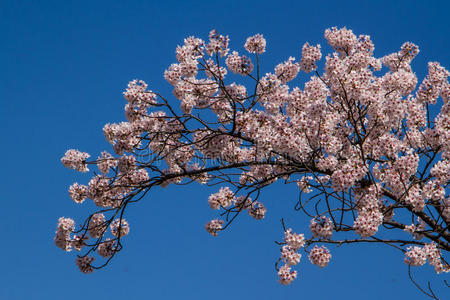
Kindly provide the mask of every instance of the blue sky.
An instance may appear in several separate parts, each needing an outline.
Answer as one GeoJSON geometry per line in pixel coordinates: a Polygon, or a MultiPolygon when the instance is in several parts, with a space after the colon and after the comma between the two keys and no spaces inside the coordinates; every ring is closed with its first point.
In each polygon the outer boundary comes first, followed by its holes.
{"type": "MultiPolygon", "coordinates": [[[[170,88],[163,78],[163,71],[175,60],[174,49],[184,38],[193,34],[205,39],[213,27],[230,36],[232,47],[241,51],[246,37],[260,32],[266,37],[268,46],[262,62],[266,72],[292,55],[299,58],[303,42],[326,44],[322,33],[330,26],[346,26],[358,34],[370,34],[375,44],[375,55],[381,56],[398,50],[403,41],[411,41],[419,45],[421,52],[412,65],[420,79],[425,75],[427,61],[437,61],[450,68],[450,28],[448,19],[449,1],[264,1],[4,1],[0,2],[0,115],[3,145],[0,149],[2,160],[0,179],[2,190],[2,245],[0,249],[3,270],[0,274],[0,299],[123,299],[312,299],[423,299],[407,278],[407,269],[401,254],[386,247],[350,246],[331,249],[333,257],[329,267],[320,269],[310,264],[305,255],[297,268],[300,277],[289,287],[278,285],[274,264],[280,249],[272,242],[282,237],[280,218],[285,217],[289,225],[299,231],[310,221],[295,212],[296,187],[278,184],[266,191],[261,199],[268,208],[266,219],[257,222],[246,215],[218,238],[211,237],[203,229],[204,223],[217,215],[208,208],[207,198],[212,189],[192,186],[157,189],[127,212],[132,232],[124,240],[125,248],[108,267],[89,275],[81,275],[74,263],[75,253],[67,254],[54,246],[53,238],[58,216],[74,217],[78,222],[93,209],[92,205],[77,205],[68,198],[67,187],[75,181],[86,183],[90,178],[65,169],[59,162],[66,149],[77,148],[96,156],[103,150],[113,151],[103,138],[102,128],[105,123],[124,121],[123,107],[125,102],[121,94],[129,80],[137,78],[147,81],[154,90],[170,96],[170,88]]],[[[448,291],[443,286],[444,275],[435,276],[430,266],[416,270],[418,281],[432,278],[436,291],[444,298],[448,291]]]]}

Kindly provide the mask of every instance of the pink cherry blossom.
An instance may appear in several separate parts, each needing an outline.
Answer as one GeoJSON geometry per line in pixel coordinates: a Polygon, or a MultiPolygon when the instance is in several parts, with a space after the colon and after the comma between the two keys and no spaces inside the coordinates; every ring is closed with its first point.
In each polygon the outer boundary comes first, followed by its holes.
{"type": "Polygon", "coordinates": [[[106,239],[106,240],[99,244],[97,251],[100,256],[105,257],[111,257],[117,250],[116,242],[115,241],[110,239],[106,239]]]}
{"type": "Polygon", "coordinates": [[[79,257],[76,259],[76,263],[81,272],[86,274],[88,273],[92,273],[94,270],[91,264],[95,259],[94,257],[85,256],[83,257],[79,257]]]}
{"type": "Polygon", "coordinates": [[[205,228],[207,232],[214,236],[217,236],[219,231],[222,229],[224,222],[223,220],[213,219],[215,220],[212,220],[205,225],[205,228]]]}
{"type": "Polygon", "coordinates": [[[319,246],[314,246],[311,250],[309,256],[309,260],[314,264],[322,268],[327,266],[329,264],[331,257],[331,255],[328,249],[324,246],[318,247],[319,246]]]}
{"type": "Polygon", "coordinates": [[[212,209],[219,209],[222,207],[226,208],[230,206],[233,202],[235,197],[233,192],[227,187],[222,187],[219,192],[211,195],[210,196],[208,201],[212,209]]]}
{"type": "Polygon", "coordinates": [[[300,61],[300,69],[305,72],[308,73],[312,71],[317,69],[316,62],[320,60],[322,55],[321,52],[321,47],[320,45],[314,46],[310,46],[309,43],[305,43],[302,48],[302,57],[300,61]]]}
{"type": "Polygon", "coordinates": [[[235,51],[234,50],[230,56],[229,54],[225,62],[228,68],[231,72],[236,73],[241,75],[245,75],[250,74],[253,70],[254,67],[250,59],[245,56],[239,56],[239,53],[235,51]]]}
{"type": "Polygon", "coordinates": [[[284,265],[278,270],[279,282],[283,285],[288,285],[294,281],[296,279],[297,275],[297,271],[291,271],[291,267],[288,265],[284,265]]]}
{"type": "Polygon", "coordinates": [[[93,238],[97,238],[101,237],[106,229],[106,220],[104,214],[100,213],[97,213],[92,216],[89,222],[89,233],[93,238]]]}
{"type": "Polygon", "coordinates": [[[291,266],[295,265],[299,263],[301,258],[301,254],[296,252],[296,251],[289,246],[283,246],[282,248],[282,252],[281,256],[284,261],[286,264],[291,266]]]}
{"type": "Polygon", "coordinates": [[[405,254],[405,258],[404,260],[406,264],[413,266],[421,266],[425,264],[427,258],[425,253],[422,248],[418,247],[419,246],[415,246],[413,247],[408,247],[408,251],[405,254]]]}
{"type": "Polygon", "coordinates": [[[304,234],[297,234],[292,231],[292,229],[287,229],[289,230],[285,231],[285,236],[284,241],[289,245],[291,249],[297,250],[303,246],[305,242],[305,239],[304,234]]]}
{"type": "Polygon", "coordinates": [[[74,219],[61,217],[58,221],[57,229],[54,240],[56,246],[60,248],[65,251],[71,251],[72,245],[70,235],[73,231],[75,228],[75,224],[74,219]]]}
{"type": "Polygon", "coordinates": [[[71,185],[68,192],[73,201],[80,204],[83,203],[87,196],[88,188],[87,186],[78,184],[79,183],[75,183],[71,185]]]}
{"type": "Polygon", "coordinates": [[[128,222],[124,219],[116,219],[111,223],[110,228],[112,235],[116,237],[129,235],[128,234],[130,229],[129,226],[128,222]]]}
{"type": "Polygon", "coordinates": [[[266,41],[263,36],[262,34],[257,34],[248,38],[247,38],[246,42],[244,46],[247,51],[251,53],[254,53],[261,54],[265,52],[266,45],[266,41]]]}
{"type": "Polygon", "coordinates": [[[326,238],[330,238],[333,234],[334,226],[330,218],[323,216],[319,217],[318,217],[311,219],[310,225],[310,229],[314,236],[326,238]]]}
{"type": "Polygon", "coordinates": [[[89,170],[87,166],[86,161],[90,156],[88,153],[82,152],[79,151],[74,149],[69,149],[65,154],[63,158],[61,158],[61,161],[65,167],[76,170],[80,172],[88,172],[89,170]]]}

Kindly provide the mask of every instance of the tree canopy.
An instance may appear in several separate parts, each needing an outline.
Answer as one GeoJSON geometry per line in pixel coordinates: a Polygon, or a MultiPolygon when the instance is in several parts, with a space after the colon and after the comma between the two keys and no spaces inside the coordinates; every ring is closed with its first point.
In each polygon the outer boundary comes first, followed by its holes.
{"type": "MultiPolygon", "coordinates": [[[[205,223],[205,230],[216,237],[244,212],[259,221],[268,213],[262,198],[264,188],[278,181],[298,185],[299,197],[295,209],[311,219],[309,228],[291,228],[282,220],[283,239],[278,242],[281,251],[276,267],[281,284],[289,284],[298,276],[295,267],[305,252],[312,264],[326,268],[332,257],[329,247],[354,243],[386,244],[404,253],[404,262],[410,266],[421,266],[428,262],[438,274],[450,270],[444,256],[450,249],[450,200],[448,193],[450,174],[450,97],[449,72],[437,62],[428,63],[428,75],[419,83],[410,63],[419,52],[417,45],[406,41],[398,51],[380,58],[373,57],[374,45],[368,35],[358,35],[345,27],[326,29],[325,38],[334,51],[326,55],[323,71],[317,66],[322,58],[322,46],[304,43],[300,61],[292,57],[276,66],[272,72],[264,73],[260,64],[266,49],[266,41],[261,33],[249,37],[244,46],[247,55],[229,49],[229,38],[212,30],[207,41],[189,36],[176,50],[177,63],[170,65],[163,75],[173,87],[173,95],[179,102],[151,90],[143,80],[132,80],[124,93],[126,122],[105,124],[103,131],[107,141],[113,146],[114,154],[104,151],[94,160],[89,154],[75,149],[68,150],[61,160],[66,167],[82,172],[94,172],[87,185],[75,183],[69,188],[70,197],[78,204],[90,198],[99,208],[76,225],[71,218],[59,218],[54,244],[66,251],[82,251],[75,261],[82,272],[87,273],[105,266],[123,247],[123,239],[130,231],[126,209],[144,198],[156,186],[187,185],[196,182],[217,187],[217,191],[208,198],[210,208],[218,211],[218,218],[205,223]],[[312,74],[302,89],[291,84],[301,71],[312,74]],[[94,265],[95,255],[104,260],[94,265]]],[[[421,290],[430,296],[436,297],[431,289],[421,290]]]]}

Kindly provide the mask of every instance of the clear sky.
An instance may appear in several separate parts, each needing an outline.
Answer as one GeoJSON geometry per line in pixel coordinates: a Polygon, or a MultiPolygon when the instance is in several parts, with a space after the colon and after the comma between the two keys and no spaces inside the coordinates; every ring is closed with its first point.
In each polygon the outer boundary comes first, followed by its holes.
{"type": "MultiPolygon", "coordinates": [[[[403,42],[411,41],[419,45],[421,52],[412,65],[421,80],[425,74],[427,61],[437,61],[450,68],[450,42],[449,1],[215,1],[35,1],[1,0],[0,5],[0,118],[2,133],[0,152],[2,159],[0,178],[2,193],[0,299],[130,299],[424,299],[407,278],[407,268],[400,253],[381,245],[377,247],[357,246],[330,247],[333,256],[330,265],[324,269],[311,265],[305,255],[297,268],[300,277],[287,288],[278,284],[274,263],[279,256],[279,249],[273,242],[282,238],[281,217],[285,217],[289,226],[300,232],[309,221],[293,210],[297,195],[295,186],[274,185],[260,198],[269,209],[265,219],[257,222],[246,215],[217,238],[210,237],[204,230],[204,223],[217,215],[208,207],[207,197],[213,190],[196,185],[154,190],[143,201],[127,210],[131,231],[124,239],[125,248],[108,267],[89,275],[81,274],[75,264],[75,253],[67,254],[54,246],[53,238],[58,216],[74,217],[78,222],[93,209],[93,205],[76,205],[68,196],[66,188],[75,181],[86,184],[90,177],[64,168],[59,161],[67,149],[74,148],[91,153],[94,158],[103,150],[113,151],[103,138],[102,128],[105,123],[124,121],[122,92],[128,81],[137,78],[147,81],[152,89],[171,96],[169,85],[163,78],[163,71],[175,60],[174,49],[186,36],[195,35],[205,39],[213,27],[231,37],[231,47],[241,51],[246,37],[261,32],[267,40],[267,52],[262,58],[266,72],[290,56],[300,57],[303,42],[326,44],[322,33],[330,26],[346,26],[358,34],[370,34],[376,46],[375,55],[381,56],[398,50],[403,42]]],[[[442,281],[446,275],[436,276],[429,265],[415,270],[419,282],[431,277],[435,288],[442,298],[450,298],[449,289],[444,289],[442,281]]]]}

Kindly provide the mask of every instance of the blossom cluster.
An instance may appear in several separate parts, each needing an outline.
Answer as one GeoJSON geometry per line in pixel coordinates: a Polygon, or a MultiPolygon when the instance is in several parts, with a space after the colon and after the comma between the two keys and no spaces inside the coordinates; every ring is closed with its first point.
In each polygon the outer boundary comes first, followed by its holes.
{"type": "Polygon", "coordinates": [[[413,235],[414,239],[418,240],[422,239],[424,235],[420,232],[423,231],[424,231],[426,227],[426,223],[419,217],[417,219],[418,223],[416,226],[415,224],[407,225],[405,226],[404,231],[408,232],[408,233],[413,235]]]}
{"type": "Polygon", "coordinates": [[[110,239],[106,239],[105,241],[99,244],[97,251],[100,256],[105,257],[107,258],[112,256],[116,251],[117,253],[117,246],[115,241],[110,239]]]}
{"type": "Polygon", "coordinates": [[[367,188],[362,188],[358,190],[355,194],[355,198],[357,199],[357,210],[358,214],[353,226],[355,232],[362,237],[367,237],[372,236],[377,232],[379,227],[383,222],[384,218],[383,211],[383,206],[379,199],[380,195],[377,190],[382,187],[378,185],[367,188]]]}
{"type": "MultiPolygon", "coordinates": [[[[300,262],[301,254],[297,252],[305,245],[306,240],[303,234],[296,234],[289,228],[285,233],[284,241],[285,245],[281,249],[281,260],[285,264],[278,269],[279,282],[283,285],[287,285],[291,283],[296,279],[297,275],[297,271],[292,270],[292,266],[296,265],[300,262]]],[[[310,262],[322,268],[328,265],[331,258],[331,255],[328,249],[324,246],[319,247],[315,246],[311,250],[309,254],[309,258],[310,262]]]]}
{"type": "Polygon", "coordinates": [[[219,192],[214,194],[210,195],[208,200],[209,204],[212,209],[219,209],[222,207],[226,208],[232,205],[232,204],[235,199],[234,193],[227,187],[222,187],[219,192]]]}
{"type": "Polygon", "coordinates": [[[211,234],[212,236],[216,236],[218,235],[218,231],[222,230],[222,229],[224,222],[223,220],[214,219],[205,224],[205,228],[207,232],[211,234]]]}
{"type": "Polygon", "coordinates": [[[442,263],[441,256],[441,251],[437,248],[435,243],[429,243],[422,247],[417,246],[409,247],[405,254],[404,262],[411,266],[421,266],[425,264],[428,259],[429,264],[433,266],[437,274],[444,272],[450,272],[450,267],[442,263]]]}
{"type": "Polygon", "coordinates": [[[92,273],[94,270],[91,264],[95,259],[94,257],[86,256],[82,256],[84,257],[79,257],[76,259],[76,263],[81,272],[86,274],[88,273],[92,273]]]}
{"type": "Polygon", "coordinates": [[[61,217],[58,221],[57,229],[54,240],[56,246],[64,250],[65,251],[70,251],[72,246],[70,234],[71,235],[75,227],[75,223],[73,219],[61,217]]]}
{"type": "Polygon", "coordinates": [[[129,230],[129,225],[127,221],[124,219],[118,218],[113,221],[110,226],[111,234],[116,237],[119,237],[128,235],[130,228],[129,230]]]}
{"type": "Polygon", "coordinates": [[[246,42],[244,46],[245,48],[248,52],[253,53],[261,54],[265,52],[266,45],[266,41],[263,36],[264,35],[258,34],[255,35],[248,38],[247,38],[246,42]]]}
{"type": "Polygon", "coordinates": [[[87,166],[86,161],[90,156],[88,153],[77,151],[79,150],[73,149],[69,149],[65,154],[61,161],[65,167],[76,170],[80,172],[88,172],[89,170],[87,166]]]}
{"type": "Polygon", "coordinates": [[[310,229],[314,236],[316,237],[329,238],[332,236],[334,228],[333,222],[328,217],[324,216],[322,216],[311,219],[310,224],[310,229]]]}
{"type": "Polygon", "coordinates": [[[308,73],[312,71],[317,69],[316,62],[320,60],[322,55],[321,52],[321,46],[319,45],[314,46],[310,46],[309,43],[305,43],[302,48],[302,57],[300,63],[300,69],[305,72],[308,73]]]}
{"type": "Polygon", "coordinates": [[[322,268],[327,266],[329,264],[331,257],[331,255],[328,249],[324,246],[318,247],[319,246],[314,246],[311,250],[309,256],[309,260],[314,264],[322,268]]]}
{"type": "Polygon", "coordinates": [[[286,61],[280,64],[275,67],[275,74],[280,81],[284,84],[296,78],[299,72],[300,68],[299,63],[296,63],[294,57],[288,57],[290,58],[286,61]]]}
{"type": "Polygon", "coordinates": [[[228,56],[225,62],[228,68],[231,72],[236,73],[241,75],[245,75],[250,74],[253,70],[254,67],[250,59],[245,56],[239,56],[238,52],[234,51],[233,51],[231,55],[228,56]]]}
{"type": "MultiPolygon", "coordinates": [[[[240,211],[247,210],[248,214],[256,220],[260,220],[264,218],[266,213],[266,207],[262,203],[252,199],[247,196],[240,196],[236,197],[232,190],[227,187],[222,187],[218,192],[210,195],[208,201],[211,209],[217,210],[222,208],[227,209],[240,211]],[[229,207],[234,206],[231,208],[229,207]]],[[[224,223],[222,220],[215,219],[208,222],[205,226],[206,231],[212,235],[217,236],[219,231],[221,230],[224,223]]]]}
{"type": "Polygon", "coordinates": [[[284,242],[287,244],[281,248],[281,259],[285,264],[279,268],[278,273],[279,278],[279,282],[283,285],[287,285],[291,283],[296,279],[297,275],[297,271],[291,269],[291,267],[299,263],[302,255],[298,252],[300,248],[304,246],[305,239],[303,234],[297,234],[292,231],[292,229],[285,230],[284,242]]]}

